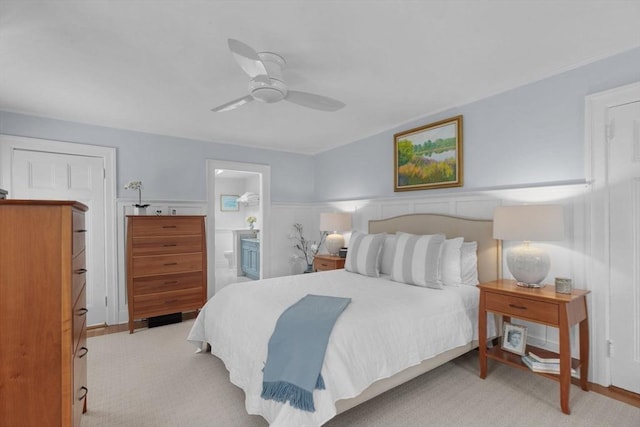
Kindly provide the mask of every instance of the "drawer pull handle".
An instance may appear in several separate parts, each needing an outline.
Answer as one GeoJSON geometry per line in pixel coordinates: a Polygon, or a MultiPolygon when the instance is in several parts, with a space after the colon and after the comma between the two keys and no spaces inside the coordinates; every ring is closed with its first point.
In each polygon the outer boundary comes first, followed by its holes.
{"type": "Polygon", "coordinates": [[[177,244],[164,244],[163,247],[173,247],[177,246],[177,244]]]}
{"type": "Polygon", "coordinates": [[[82,269],[77,269],[75,272],[75,273],[80,275],[81,274],[86,274],[88,270],[84,268],[80,268],[82,269]]]}
{"type": "Polygon", "coordinates": [[[179,264],[176,262],[172,262],[174,263],[165,263],[164,266],[170,266],[179,264]]]}
{"type": "Polygon", "coordinates": [[[509,304],[509,307],[517,309],[526,310],[527,308],[526,306],[522,306],[514,304],[509,304]]]}
{"type": "Polygon", "coordinates": [[[89,310],[88,309],[83,307],[84,308],[80,308],[77,313],[78,313],[78,316],[81,316],[86,315],[89,310]]]}
{"type": "Polygon", "coordinates": [[[83,396],[78,397],[78,401],[81,401],[87,396],[88,392],[88,388],[84,386],[83,386],[79,389],[82,391],[84,391],[85,392],[81,395],[83,396]]]}
{"type": "Polygon", "coordinates": [[[83,351],[83,353],[78,355],[78,358],[82,358],[86,356],[87,355],[89,350],[85,347],[81,347],[80,350],[81,351],[83,351]]]}
{"type": "Polygon", "coordinates": [[[173,281],[165,281],[164,284],[167,285],[179,283],[177,282],[179,281],[175,280],[173,281]]]}
{"type": "Polygon", "coordinates": [[[174,225],[166,225],[161,228],[176,228],[176,226],[174,225]]]}
{"type": "Polygon", "coordinates": [[[86,233],[87,231],[87,229],[79,229],[81,230],[76,230],[76,232],[81,233],[86,233]]]}

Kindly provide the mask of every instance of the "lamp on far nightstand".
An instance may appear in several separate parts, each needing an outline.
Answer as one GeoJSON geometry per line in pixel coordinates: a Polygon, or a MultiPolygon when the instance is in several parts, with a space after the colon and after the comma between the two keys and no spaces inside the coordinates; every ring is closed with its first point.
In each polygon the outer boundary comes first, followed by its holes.
{"type": "Polygon", "coordinates": [[[507,267],[520,286],[527,287],[542,287],[541,283],[546,277],[550,268],[550,259],[548,254],[544,249],[530,245],[530,241],[556,241],[564,239],[564,219],[562,205],[524,205],[520,206],[499,206],[494,211],[493,235],[494,239],[523,241],[523,244],[509,250],[507,254],[507,267]]]}
{"type": "Polygon", "coordinates": [[[325,246],[330,255],[338,256],[339,250],[344,246],[345,242],[344,237],[340,234],[337,233],[351,230],[351,213],[340,212],[342,213],[320,213],[320,230],[328,232],[325,242],[325,246]]]}

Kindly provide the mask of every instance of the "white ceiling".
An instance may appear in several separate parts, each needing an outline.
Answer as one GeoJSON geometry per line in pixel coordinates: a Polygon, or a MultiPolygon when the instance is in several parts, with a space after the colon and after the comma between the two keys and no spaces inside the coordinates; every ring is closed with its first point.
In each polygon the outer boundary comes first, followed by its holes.
{"type": "Polygon", "coordinates": [[[0,110],[159,134],[313,154],[396,127],[414,119],[509,89],[640,45],[640,1],[522,1],[441,1],[326,1],[304,0],[184,1],[110,0],[54,1],[0,0],[0,110]],[[237,38],[259,51],[272,51],[284,56],[288,63],[283,75],[291,89],[315,93],[343,101],[347,107],[335,113],[312,110],[287,102],[268,104],[254,102],[230,112],[214,113],[209,109],[245,95],[248,79],[227,49],[227,38],[237,38]]]}

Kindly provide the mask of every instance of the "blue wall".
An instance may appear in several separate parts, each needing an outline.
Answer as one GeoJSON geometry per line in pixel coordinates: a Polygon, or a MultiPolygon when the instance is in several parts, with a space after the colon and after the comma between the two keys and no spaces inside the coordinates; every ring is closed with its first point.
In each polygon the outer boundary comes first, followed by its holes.
{"type": "Polygon", "coordinates": [[[452,192],[498,188],[583,182],[585,178],[585,163],[584,118],[585,96],[640,80],[640,47],[503,93],[416,120],[379,134],[312,156],[149,134],[81,124],[4,112],[0,112],[0,133],[5,134],[106,146],[117,148],[118,197],[131,197],[122,187],[128,180],[139,179],[145,183],[145,197],[151,199],[206,200],[206,158],[271,165],[273,202],[303,202],[395,197],[443,192],[452,192]],[[464,188],[457,188],[400,193],[393,192],[393,134],[459,114],[464,115],[464,188]]]}
{"type": "Polygon", "coordinates": [[[585,95],[640,81],[640,47],[509,91],[417,120],[379,134],[315,155],[315,182],[323,182],[315,189],[316,200],[323,201],[389,197],[407,195],[416,196],[424,192],[452,192],[496,188],[585,182],[585,151],[584,128],[585,95]],[[464,187],[403,193],[394,193],[393,134],[456,115],[463,115],[464,187]]]}
{"type": "Polygon", "coordinates": [[[212,159],[271,165],[271,199],[275,202],[289,202],[310,201],[313,197],[313,171],[313,160],[310,156],[217,143],[150,134],[41,118],[0,111],[0,133],[4,134],[112,147],[117,148],[117,179],[118,197],[132,197],[131,193],[122,187],[130,180],[142,180],[145,188],[144,197],[148,199],[191,200],[206,200],[206,159],[212,159]]]}

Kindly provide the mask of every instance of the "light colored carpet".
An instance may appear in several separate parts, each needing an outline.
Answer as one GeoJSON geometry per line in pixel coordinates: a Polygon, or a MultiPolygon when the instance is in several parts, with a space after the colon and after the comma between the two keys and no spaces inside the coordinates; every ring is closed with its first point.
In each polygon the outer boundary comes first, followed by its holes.
{"type": "MultiPolygon", "coordinates": [[[[229,382],[228,373],[220,360],[209,354],[194,354],[195,348],[185,340],[193,321],[186,322],[150,329],[141,329],[131,335],[127,332],[89,338],[88,380],[89,384],[88,411],[82,419],[83,427],[110,426],[259,427],[268,425],[263,418],[246,414],[244,407],[244,393],[229,382]]],[[[559,391],[557,382],[502,365],[492,364],[487,379],[481,380],[478,376],[477,352],[471,352],[464,356],[334,418],[325,425],[329,427],[418,426],[553,426],[640,427],[640,409],[591,392],[585,392],[574,385],[571,389],[571,416],[564,415],[559,409],[559,391]]]]}

